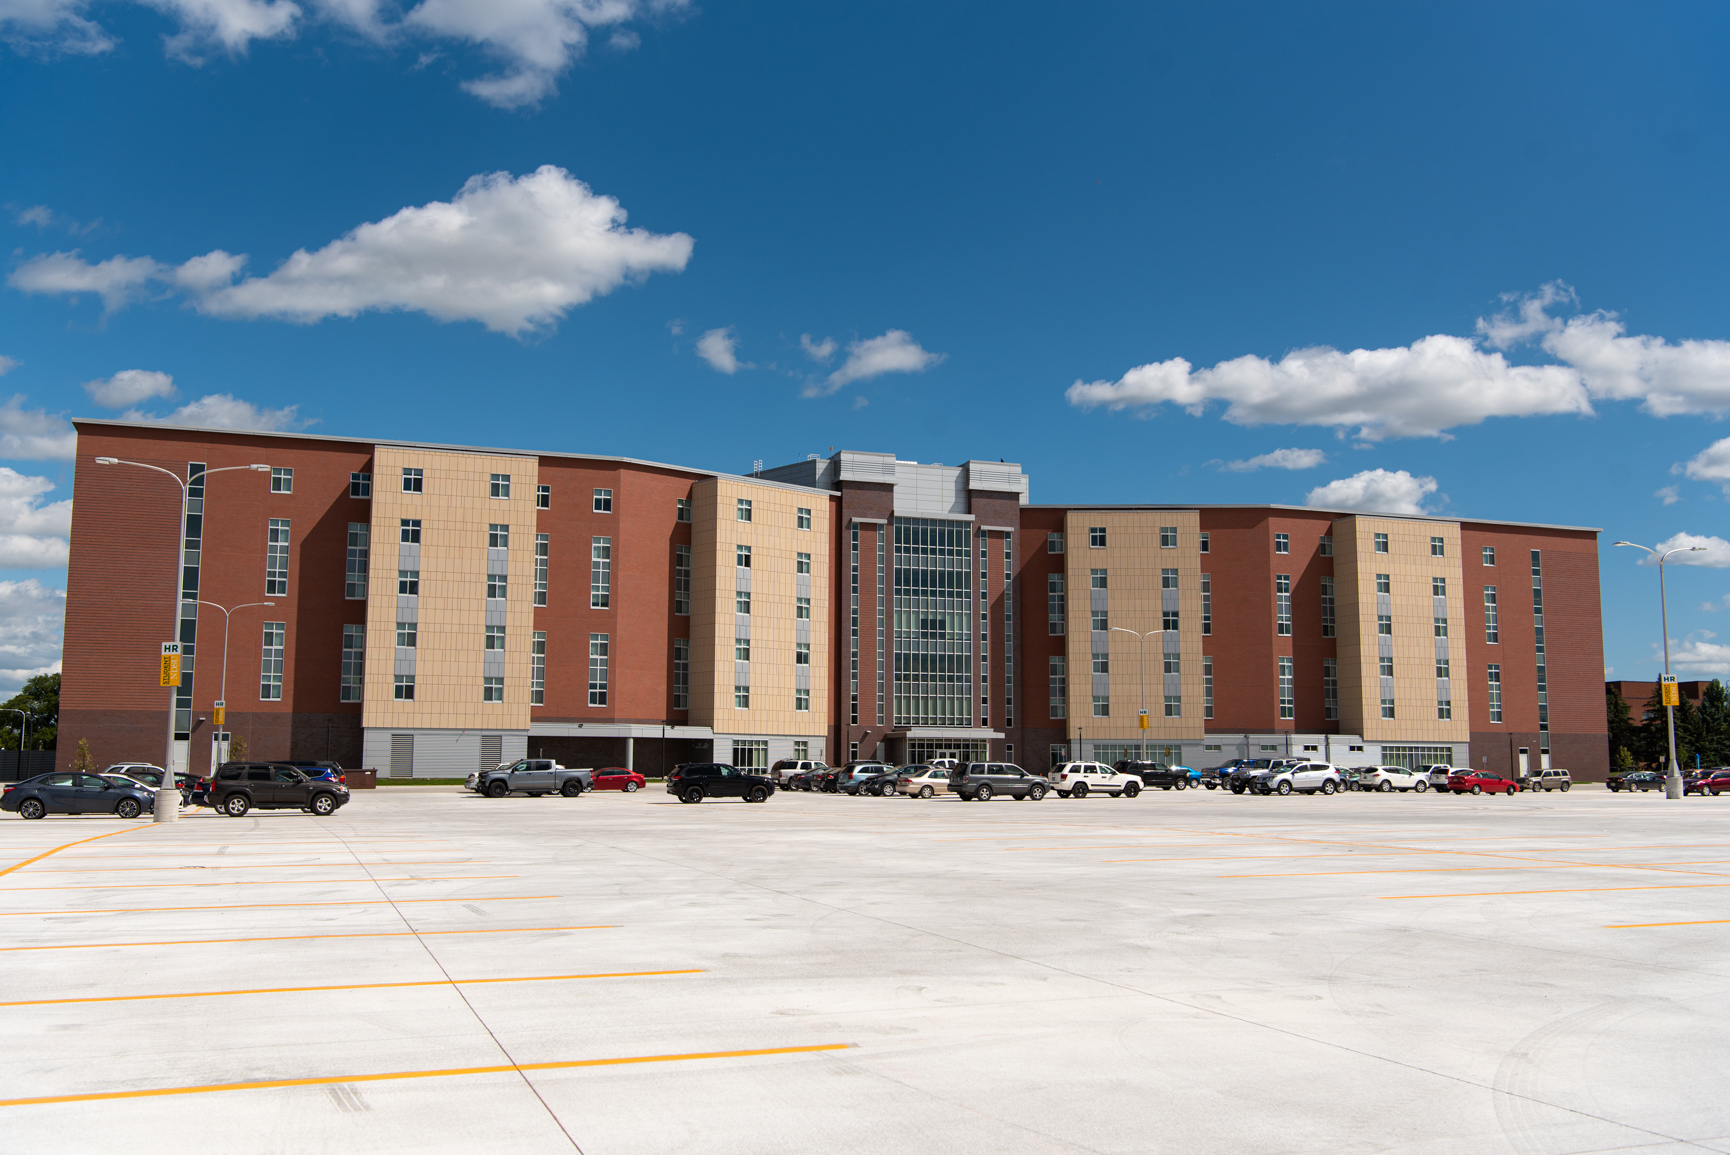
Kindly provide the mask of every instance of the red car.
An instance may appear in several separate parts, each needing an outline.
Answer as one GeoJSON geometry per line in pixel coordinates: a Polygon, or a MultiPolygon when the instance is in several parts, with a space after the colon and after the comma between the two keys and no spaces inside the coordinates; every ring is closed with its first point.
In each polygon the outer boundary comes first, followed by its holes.
{"type": "Polygon", "coordinates": [[[1456,794],[1504,793],[1511,795],[1520,791],[1516,782],[1481,773],[1468,771],[1448,775],[1446,789],[1456,794]]]}
{"type": "Polygon", "coordinates": [[[592,774],[592,789],[597,791],[612,790],[635,792],[643,787],[646,781],[644,776],[630,769],[620,767],[596,768],[592,774]]]}
{"type": "Polygon", "coordinates": [[[1698,792],[1708,796],[1715,796],[1721,793],[1730,793],[1730,770],[1719,769],[1707,773],[1687,784],[1688,792],[1698,792]]]}

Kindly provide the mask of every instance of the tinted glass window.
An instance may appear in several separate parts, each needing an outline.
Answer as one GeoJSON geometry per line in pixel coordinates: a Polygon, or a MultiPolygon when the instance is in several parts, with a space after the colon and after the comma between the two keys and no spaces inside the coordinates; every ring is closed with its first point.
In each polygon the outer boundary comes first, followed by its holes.
{"type": "Polygon", "coordinates": [[[241,768],[222,769],[218,775],[219,779],[225,781],[232,781],[239,780],[242,776],[244,772],[241,768]]]}
{"type": "Polygon", "coordinates": [[[104,789],[109,785],[104,779],[91,775],[79,775],[76,780],[76,786],[85,789],[104,789]]]}
{"type": "Polygon", "coordinates": [[[266,782],[270,781],[272,777],[271,772],[267,769],[251,769],[246,772],[246,780],[256,782],[266,782]]]}
{"type": "Polygon", "coordinates": [[[41,785],[48,786],[71,786],[72,776],[68,774],[46,776],[41,782],[41,785]]]}
{"type": "Polygon", "coordinates": [[[295,771],[287,768],[280,768],[275,771],[275,779],[278,783],[291,784],[299,784],[302,780],[301,776],[295,771]]]}

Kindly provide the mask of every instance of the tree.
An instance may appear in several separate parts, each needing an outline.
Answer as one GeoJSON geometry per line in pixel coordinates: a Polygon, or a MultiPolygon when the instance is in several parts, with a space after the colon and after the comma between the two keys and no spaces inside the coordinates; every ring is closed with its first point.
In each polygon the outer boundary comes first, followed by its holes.
{"type": "Polygon", "coordinates": [[[242,735],[234,735],[230,741],[228,755],[230,761],[238,761],[245,760],[248,747],[246,737],[242,735]]]}
{"type": "Polygon", "coordinates": [[[61,675],[57,673],[30,678],[19,693],[0,705],[0,749],[19,749],[19,717],[3,711],[22,710],[29,716],[25,748],[51,750],[56,748],[56,733],[61,675]]]}
{"type": "Polygon", "coordinates": [[[1632,723],[1630,708],[1617,687],[1611,684],[1606,690],[1607,703],[1608,743],[1612,764],[1616,762],[1618,750],[1627,751],[1631,755],[1637,749],[1638,727],[1632,723]]]}
{"type": "Polygon", "coordinates": [[[1635,770],[1635,763],[1632,755],[1627,747],[1618,747],[1614,749],[1613,760],[1613,773],[1618,776],[1635,770]]]}
{"type": "Polygon", "coordinates": [[[87,739],[81,738],[78,742],[72,762],[71,769],[75,771],[91,772],[97,769],[89,749],[87,739]]]}
{"type": "Polygon", "coordinates": [[[1715,678],[1703,691],[1698,712],[1698,748],[1705,766],[1730,765],[1730,701],[1722,681],[1715,678]]]}

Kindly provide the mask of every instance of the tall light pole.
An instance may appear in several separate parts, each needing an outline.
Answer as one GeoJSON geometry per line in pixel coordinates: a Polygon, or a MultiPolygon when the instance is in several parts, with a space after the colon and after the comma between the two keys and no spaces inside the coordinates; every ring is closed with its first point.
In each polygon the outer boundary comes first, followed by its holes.
{"type": "Polygon", "coordinates": [[[275,603],[271,601],[244,604],[227,608],[213,602],[199,600],[196,604],[210,606],[223,612],[225,619],[221,677],[219,695],[221,702],[226,710],[226,674],[230,617],[231,613],[239,609],[259,607],[274,607],[275,603]]]}
{"type": "MultiPolygon", "coordinates": [[[[1122,627],[1111,627],[1111,632],[1124,632],[1138,638],[1138,649],[1140,661],[1140,715],[1147,715],[1145,696],[1145,640],[1155,634],[1161,634],[1166,631],[1158,630],[1141,633],[1122,627]]],[[[1145,760],[1145,736],[1137,744],[1140,753],[1145,760]]]]}
{"type": "MultiPolygon", "coordinates": [[[[1681,547],[1661,553],[1653,548],[1626,541],[1619,541],[1612,544],[1619,547],[1625,546],[1642,549],[1657,558],[1660,580],[1661,621],[1664,655],[1664,673],[1667,680],[1670,674],[1664,563],[1670,555],[1679,552],[1704,552],[1706,547],[1681,547]]],[[[1674,717],[1674,706],[1666,705],[1668,732],[1669,760],[1666,778],[1666,798],[1677,799],[1684,797],[1684,788],[1676,752],[1674,717]]]]}
{"type": "MultiPolygon", "coordinates": [[[[174,575],[173,618],[170,637],[178,642],[184,602],[185,542],[189,492],[186,480],[173,471],[145,463],[104,456],[93,458],[96,465],[127,465],[151,470],[171,478],[179,485],[182,495],[179,520],[176,527],[177,563],[174,575]]],[[[175,785],[174,766],[175,721],[178,686],[170,687],[166,752],[162,785],[156,791],[153,821],[159,823],[176,821],[179,811],[179,795],[175,785]]],[[[240,470],[269,473],[270,467],[266,463],[203,470],[201,477],[217,472],[240,470]]]]}

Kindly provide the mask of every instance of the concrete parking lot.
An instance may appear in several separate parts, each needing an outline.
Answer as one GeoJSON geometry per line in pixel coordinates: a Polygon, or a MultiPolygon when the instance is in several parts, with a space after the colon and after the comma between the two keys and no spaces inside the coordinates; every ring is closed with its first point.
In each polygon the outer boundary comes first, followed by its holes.
{"type": "Polygon", "coordinates": [[[484,800],[447,787],[366,791],[330,820],[288,811],[231,819],[197,811],[172,827],[94,818],[0,821],[0,1024],[0,1149],[9,1152],[729,1152],[1514,1152],[1730,1152],[1730,982],[1730,800],[1614,795],[1597,788],[1519,798],[1361,795],[1267,798],[1192,792],[990,804],[783,794],[764,804],[680,805],[654,786],[640,794],[484,800]]]}

